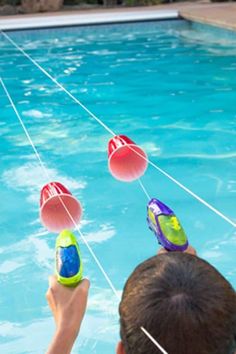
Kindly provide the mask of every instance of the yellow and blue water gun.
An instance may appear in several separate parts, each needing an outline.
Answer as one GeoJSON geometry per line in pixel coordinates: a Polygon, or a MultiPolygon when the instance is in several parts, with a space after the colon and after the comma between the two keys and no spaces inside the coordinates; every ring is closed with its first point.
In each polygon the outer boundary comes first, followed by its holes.
{"type": "Polygon", "coordinates": [[[67,230],[63,230],[59,235],[56,240],[56,261],[55,270],[58,282],[64,285],[69,286],[75,286],[82,280],[83,272],[83,266],[81,258],[80,250],[75,236],[71,231],[67,230]]]}

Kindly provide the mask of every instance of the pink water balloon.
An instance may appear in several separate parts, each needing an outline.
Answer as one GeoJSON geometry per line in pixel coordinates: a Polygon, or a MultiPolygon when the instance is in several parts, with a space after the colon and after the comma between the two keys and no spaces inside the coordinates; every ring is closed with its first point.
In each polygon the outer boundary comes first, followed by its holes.
{"type": "Polygon", "coordinates": [[[42,188],[41,192],[40,201],[40,217],[43,225],[50,231],[55,233],[60,232],[64,229],[73,229],[79,222],[81,218],[82,214],[82,208],[80,203],[71,193],[65,186],[58,182],[50,182],[42,188]]]}
{"type": "Polygon", "coordinates": [[[145,173],[147,166],[147,156],[143,149],[134,143],[131,139],[124,135],[117,135],[110,140],[108,144],[108,163],[109,169],[112,175],[117,179],[122,181],[129,182],[133,181],[141,177],[145,173]]]}

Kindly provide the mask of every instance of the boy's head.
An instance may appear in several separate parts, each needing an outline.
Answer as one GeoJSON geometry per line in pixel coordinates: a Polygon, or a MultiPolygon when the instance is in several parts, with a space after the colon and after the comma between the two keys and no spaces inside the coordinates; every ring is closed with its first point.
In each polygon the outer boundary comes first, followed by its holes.
{"type": "Polygon", "coordinates": [[[140,327],[143,326],[160,344],[169,354],[233,354],[236,349],[236,298],[235,291],[229,283],[217,270],[204,260],[192,255],[175,252],[152,257],[138,266],[130,276],[125,286],[119,311],[120,311],[121,341],[116,352],[120,354],[158,354],[158,348],[145,336],[140,327]]]}

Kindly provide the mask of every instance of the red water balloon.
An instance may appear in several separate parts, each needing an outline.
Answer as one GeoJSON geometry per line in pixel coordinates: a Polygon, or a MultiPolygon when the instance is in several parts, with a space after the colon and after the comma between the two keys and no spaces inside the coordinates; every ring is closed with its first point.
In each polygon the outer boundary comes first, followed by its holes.
{"type": "Polygon", "coordinates": [[[108,144],[108,161],[109,169],[111,173],[116,179],[127,182],[130,182],[139,178],[145,173],[147,166],[147,158],[146,154],[143,149],[134,143],[131,139],[124,135],[117,135],[110,140],[108,144]]]}
{"type": "Polygon", "coordinates": [[[41,192],[40,201],[40,216],[42,223],[49,231],[54,232],[60,232],[64,229],[69,229],[74,228],[77,223],[79,222],[82,215],[82,208],[79,202],[71,193],[65,186],[58,182],[50,182],[42,188],[41,192]]]}

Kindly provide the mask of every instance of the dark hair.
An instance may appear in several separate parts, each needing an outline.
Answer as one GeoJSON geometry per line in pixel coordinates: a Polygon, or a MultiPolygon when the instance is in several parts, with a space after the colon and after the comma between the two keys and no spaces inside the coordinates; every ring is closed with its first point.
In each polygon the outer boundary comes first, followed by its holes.
{"type": "Polygon", "coordinates": [[[212,266],[207,262],[195,256],[178,252],[173,252],[152,257],[139,265],[130,276],[125,286],[119,309],[120,317],[120,333],[126,354],[156,354],[160,351],[141,330],[141,325],[152,335],[169,354],[232,354],[236,348],[235,340],[236,330],[236,293],[228,281],[212,266]]]}

